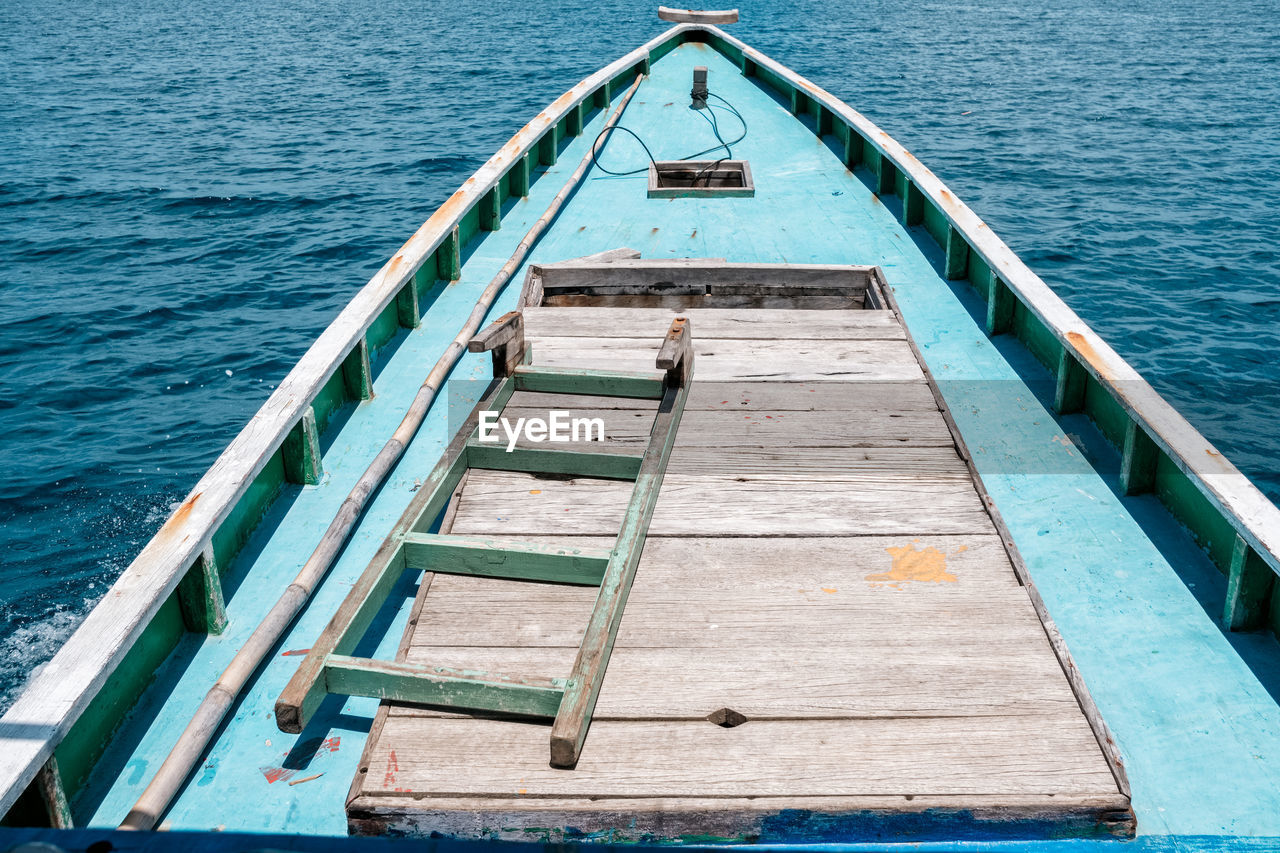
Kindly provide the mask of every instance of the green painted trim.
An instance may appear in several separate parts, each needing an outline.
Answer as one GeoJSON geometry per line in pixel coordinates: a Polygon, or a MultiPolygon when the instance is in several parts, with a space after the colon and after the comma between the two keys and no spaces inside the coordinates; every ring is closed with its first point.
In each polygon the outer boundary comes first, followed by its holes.
{"type": "Polygon", "coordinates": [[[463,212],[459,218],[457,226],[459,250],[460,251],[459,266],[463,263],[462,250],[482,233],[480,204],[474,204],[463,212]]]}
{"type": "Polygon", "coordinates": [[[153,681],[156,672],[172,652],[185,632],[179,605],[175,594],[166,600],[58,746],[55,751],[64,787],[72,801],[85,784],[119,724],[153,681]]]}
{"type": "Polygon", "coordinates": [[[663,380],[657,376],[649,377],[631,373],[601,370],[542,368],[522,365],[514,371],[516,390],[596,396],[608,396],[647,399],[661,399],[663,394],[663,380]]]}
{"type": "Polygon", "coordinates": [[[1054,410],[1058,415],[1078,412],[1083,409],[1087,377],[1088,373],[1083,366],[1068,349],[1064,346],[1060,354],[1056,374],[1056,385],[1054,401],[1054,410]]]}
{"type": "Polygon", "coordinates": [[[490,232],[500,230],[501,224],[501,208],[502,196],[499,191],[499,187],[495,187],[483,195],[480,201],[480,227],[483,231],[490,232]]]}
{"type": "Polygon", "coordinates": [[[402,327],[399,321],[399,310],[394,301],[386,306],[374,319],[366,331],[364,341],[370,351],[380,350],[393,340],[402,327]]]}
{"type": "Polygon", "coordinates": [[[319,436],[313,407],[308,406],[298,422],[285,438],[281,446],[285,469],[286,481],[297,484],[314,485],[319,483],[323,475],[323,468],[319,442],[319,436]]]}
{"type": "Polygon", "coordinates": [[[439,278],[449,281],[457,281],[461,276],[461,245],[459,229],[456,225],[435,252],[439,278]]]}
{"type": "Polygon", "coordinates": [[[424,533],[407,533],[403,540],[404,562],[408,569],[441,573],[593,586],[599,585],[612,552],[606,549],[524,543],[502,542],[473,537],[424,533]]]}
{"type": "Polygon", "coordinates": [[[924,202],[924,215],[922,223],[926,231],[934,240],[939,247],[945,248],[950,228],[950,224],[930,199],[926,198],[924,202]]]}
{"type": "Polygon", "coordinates": [[[227,618],[220,576],[214,559],[212,546],[207,546],[197,557],[178,586],[178,598],[185,626],[190,631],[215,635],[223,633],[227,624],[227,618]]]}
{"type": "Polygon", "coordinates": [[[1086,386],[1084,411],[1111,444],[1117,448],[1123,448],[1126,431],[1131,420],[1124,408],[1098,380],[1090,375],[1086,386]]]}
{"type": "Polygon", "coordinates": [[[348,398],[356,401],[372,399],[374,393],[371,366],[370,348],[363,336],[344,360],[341,369],[344,385],[348,398]]]}
{"type": "Polygon", "coordinates": [[[1015,300],[1011,326],[1011,331],[1043,365],[1051,371],[1056,370],[1061,344],[1040,320],[1019,300],[1015,300]]]}
{"type": "Polygon", "coordinates": [[[1243,538],[1237,535],[1233,547],[1228,573],[1228,584],[1223,613],[1223,625],[1232,631],[1249,630],[1263,627],[1267,620],[1270,599],[1275,578],[1273,571],[1249,545],[1243,538]]]}
{"type": "Polygon", "coordinates": [[[312,407],[315,412],[319,429],[323,433],[337,412],[349,403],[351,399],[341,370],[339,369],[323,384],[312,401],[312,407]]]}
{"type": "Polygon", "coordinates": [[[544,166],[554,166],[557,160],[557,151],[558,147],[556,127],[552,127],[540,138],[537,144],[538,156],[539,163],[544,166]]]}
{"type": "Polygon", "coordinates": [[[641,456],[601,452],[582,452],[563,450],[518,447],[508,451],[503,444],[481,444],[474,440],[467,447],[468,462],[471,467],[481,469],[609,479],[635,479],[640,467],[641,456]]]}
{"type": "Polygon", "coordinates": [[[966,278],[968,270],[968,259],[970,248],[963,235],[952,226],[948,226],[945,247],[945,277],[949,280],[957,280],[966,278]]]}
{"type": "Polygon", "coordinates": [[[1018,301],[1012,291],[1000,277],[991,272],[989,280],[987,299],[986,332],[991,336],[1007,333],[1013,328],[1015,306],[1018,301]]]}
{"type": "Polygon", "coordinates": [[[396,300],[397,323],[400,327],[411,329],[419,327],[421,323],[421,317],[418,286],[415,274],[415,278],[407,282],[397,295],[396,300]]]}
{"type": "Polygon", "coordinates": [[[566,116],[566,124],[567,134],[573,137],[577,137],[582,134],[585,123],[585,119],[583,102],[579,102],[570,108],[566,116]]]}
{"type": "Polygon", "coordinates": [[[887,156],[879,155],[876,173],[876,194],[881,196],[894,194],[896,187],[897,169],[887,156]]]}
{"type": "Polygon", "coordinates": [[[1187,527],[1199,545],[1205,549],[1213,561],[1225,574],[1229,568],[1237,532],[1232,525],[1211,503],[1183,471],[1163,452],[1157,458],[1154,492],[1175,518],[1187,527]]]}
{"type": "Polygon", "coordinates": [[[845,125],[845,132],[843,160],[846,167],[851,170],[858,166],[862,161],[864,141],[856,129],[849,125],[845,125]]]}
{"type": "Polygon", "coordinates": [[[833,133],[834,121],[834,117],[830,110],[823,106],[819,102],[813,101],[816,108],[816,132],[819,138],[822,138],[833,133]]]}
{"type": "Polygon", "coordinates": [[[509,173],[510,177],[510,194],[514,197],[528,197],[531,180],[531,168],[530,157],[527,152],[519,158],[513,165],[509,173]]]}
{"type": "Polygon", "coordinates": [[[1156,472],[1160,451],[1144,430],[1134,420],[1128,420],[1124,433],[1121,448],[1122,457],[1120,475],[1121,490],[1124,495],[1131,495],[1151,491],[1154,485],[1156,472]]]}
{"type": "Polygon", "coordinates": [[[990,283],[993,273],[983,258],[976,252],[970,252],[967,261],[967,277],[974,288],[985,300],[990,298],[990,283]]]}
{"type": "Polygon", "coordinates": [[[526,678],[409,663],[371,660],[331,655],[325,661],[324,676],[329,692],[397,701],[539,717],[554,717],[564,694],[564,679],[526,678]]]}

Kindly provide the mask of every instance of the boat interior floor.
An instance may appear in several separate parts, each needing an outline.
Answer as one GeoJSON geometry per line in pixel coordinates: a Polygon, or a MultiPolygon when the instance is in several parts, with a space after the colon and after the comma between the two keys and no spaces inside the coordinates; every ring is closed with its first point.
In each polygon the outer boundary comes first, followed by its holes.
{"type": "MultiPolygon", "coordinates": [[[[523,310],[534,366],[652,371],[658,342],[674,316],[689,317],[695,356],[692,384],[585,746],[576,767],[562,770],[548,764],[548,725],[542,721],[384,702],[374,722],[346,808],[351,832],[533,839],[549,825],[608,840],[704,838],[759,840],[816,829],[846,832],[897,820],[982,823],[1053,835],[1132,831],[1132,813],[1064,668],[957,445],[902,321],[890,308],[715,308],[713,300],[609,297],[552,300],[523,310]]],[[[425,577],[398,655],[403,662],[556,677],[570,671],[597,594],[592,588],[440,574],[425,577]]],[[[611,548],[632,488],[629,482],[472,469],[456,494],[443,531],[504,540],[611,548]]],[[[655,413],[654,401],[515,392],[503,417],[546,417],[552,407],[604,421],[604,441],[562,445],[566,449],[642,453],[655,413]]]]}

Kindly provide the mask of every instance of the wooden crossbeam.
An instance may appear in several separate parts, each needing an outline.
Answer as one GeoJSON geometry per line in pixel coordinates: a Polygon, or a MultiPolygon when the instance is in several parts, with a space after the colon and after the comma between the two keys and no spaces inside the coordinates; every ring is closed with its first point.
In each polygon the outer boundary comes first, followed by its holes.
{"type": "Polygon", "coordinates": [[[410,533],[403,538],[404,558],[406,568],[431,572],[580,585],[599,585],[612,555],[612,550],[579,546],[498,542],[485,538],[423,533],[410,533]]]}
{"type": "Polygon", "coordinates": [[[516,389],[523,391],[648,399],[662,399],[664,391],[663,375],[656,373],[650,376],[629,372],[582,369],[554,369],[529,366],[521,366],[512,371],[516,381],[516,389]]]}
{"type": "Polygon", "coordinates": [[[330,693],[531,716],[553,717],[561,703],[565,683],[563,679],[515,676],[389,661],[379,661],[330,654],[324,661],[325,680],[330,693]]]}
{"type": "Polygon", "coordinates": [[[468,464],[473,468],[492,470],[627,480],[634,479],[640,471],[642,459],[640,455],[518,447],[508,451],[504,445],[473,442],[468,445],[468,464]]]}

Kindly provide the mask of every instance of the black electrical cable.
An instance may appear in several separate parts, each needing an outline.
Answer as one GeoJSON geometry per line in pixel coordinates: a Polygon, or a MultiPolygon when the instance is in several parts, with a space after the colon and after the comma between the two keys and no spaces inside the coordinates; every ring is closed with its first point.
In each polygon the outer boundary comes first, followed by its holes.
{"type": "MultiPolygon", "coordinates": [[[[709,104],[705,109],[713,115],[703,117],[711,123],[715,135],[719,144],[695,153],[679,158],[680,161],[692,160],[723,148],[727,152],[727,156],[718,160],[712,168],[732,157],[731,146],[740,143],[748,134],[748,126],[746,121],[738,110],[726,99],[714,93],[707,95],[723,103],[742,125],[742,130],[738,137],[731,142],[725,142],[718,128],[718,122],[714,116],[714,112],[709,104]]],[[[616,130],[621,130],[632,136],[640,144],[651,163],[657,163],[651,152],[640,136],[625,126],[617,125],[611,128],[606,128],[599,133],[592,145],[591,153],[593,165],[606,174],[614,176],[629,176],[648,172],[649,166],[622,172],[610,170],[599,163],[598,156],[602,140],[616,130]]],[[[699,172],[695,179],[703,174],[699,172]]]]}

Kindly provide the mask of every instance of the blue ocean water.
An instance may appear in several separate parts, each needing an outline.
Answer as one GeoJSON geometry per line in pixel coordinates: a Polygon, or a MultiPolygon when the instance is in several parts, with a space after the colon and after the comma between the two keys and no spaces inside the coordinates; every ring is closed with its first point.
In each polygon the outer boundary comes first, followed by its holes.
{"type": "MultiPolygon", "coordinates": [[[[520,126],[571,84],[662,30],[652,4],[617,0],[494,1],[485,4],[360,0],[342,2],[11,0],[0,7],[0,708],[33,668],[47,659],[337,311],[431,211],[520,126]]],[[[1280,346],[1280,2],[1100,2],[778,2],[747,0],[733,32],[848,101],[906,144],[1273,499],[1280,498],[1280,346]]]]}

